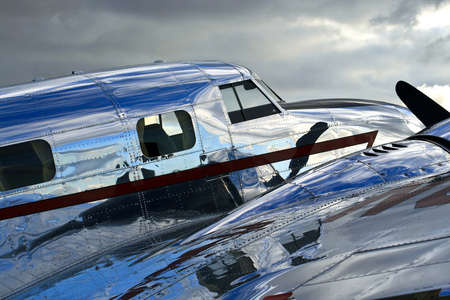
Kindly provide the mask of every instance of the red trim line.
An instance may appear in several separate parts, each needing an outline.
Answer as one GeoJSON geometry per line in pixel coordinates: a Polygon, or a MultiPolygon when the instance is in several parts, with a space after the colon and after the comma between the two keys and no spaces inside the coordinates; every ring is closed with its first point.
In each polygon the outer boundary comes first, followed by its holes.
{"type": "Polygon", "coordinates": [[[227,162],[214,164],[146,179],[138,181],[111,186],[34,202],[14,206],[0,209],[0,220],[8,219],[12,218],[66,207],[133,193],[175,184],[242,170],[259,166],[291,159],[298,157],[315,154],[347,147],[359,144],[368,143],[367,149],[372,146],[378,131],[373,131],[367,133],[341,138],[274,152],[248,157],[227,162]]]}
{"type": "Polygon", "coordinates": [[[286,300],[291,299],[293,298],[289,298],[294,294],[291,292],[287,292],[289,293],[285,293],[273,295],[264,297],[263,300],[286,300]]]}
{"type": "Polygon", "coordinates": [[[360,216],[363,217],[376,215],[394,206],[403,202],[420,193],[422,191],[420,190],[413,191],[418,188],[416,186],[410,186],[406,187],[400,188],[394,191],[395,192],[360,216]]]}
{"type": "MultiPolygon", "coordinates": [[[[435,206],[450,203],[450,194],[449,196],[450,190],[450,186],[447,186],[447,187],[424,198],[416,202],[415,208],[423,208],[431,206],[435,206]]],[[[446,183],[444,182],[445,183],[440,183],[442,184],[446,183]]]]}

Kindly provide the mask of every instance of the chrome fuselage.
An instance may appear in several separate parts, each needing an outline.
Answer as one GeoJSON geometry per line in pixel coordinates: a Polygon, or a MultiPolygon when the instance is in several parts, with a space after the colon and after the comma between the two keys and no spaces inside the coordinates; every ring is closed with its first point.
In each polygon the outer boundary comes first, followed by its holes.
{"type": "Polygon", "coordinates": [[[66,77],[4,88],[0,89],[0,157],[0,183],[0,266],[0,297],[12,296],[39,281],[76,266],[85,259],[102,254],[105,250],[146,239],[150,248],[157,246],[162,235],[178,236],[195,229],[205,220],[211,220],[268,191],[312,167],[373,145],[395,141],[409,136],[422,128],[420,122],[405,108],[381,102],[345,99],[295,103],[282,103],[253,72],[241,66],[212,61],[155,64],[66,77]],[[242,100],[247,97],[261,101],[244,105],[242,100]],[[33,160],[37,161],[29,173],[26,163],[33,160]]]}

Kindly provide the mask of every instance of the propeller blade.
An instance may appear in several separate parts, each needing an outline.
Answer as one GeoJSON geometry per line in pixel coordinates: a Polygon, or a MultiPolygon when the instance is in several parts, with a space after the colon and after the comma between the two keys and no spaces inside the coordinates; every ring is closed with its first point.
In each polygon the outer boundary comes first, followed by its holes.
{"type": "Polygon", "coordinates": [[[416,117],[427,127],[431,126],[448,118],[450,118],[450,114],[448,111],[433,100],[411,85],[403,81],[399,81],[396,85],[396,92],[401,101],[405,104],[416,117]]]}

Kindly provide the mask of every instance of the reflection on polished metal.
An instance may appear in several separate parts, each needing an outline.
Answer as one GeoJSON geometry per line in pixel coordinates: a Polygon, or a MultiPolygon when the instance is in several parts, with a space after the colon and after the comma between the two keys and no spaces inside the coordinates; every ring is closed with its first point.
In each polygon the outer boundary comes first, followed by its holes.
{"type": "Polygon", "coordinates": [[[107,288],[109,296],[116,295],[118,299],[192,299],[265,299],[269,296],[288,293],[299,299],[377,299],[393,296],[446,295],[450,273],[450,229],[447,219],[450,203],[446,198],[450,185],[450,153],[440,145],[424,141],[405,140],[349,155],[302,174],[283,186],[245,204],[224,218],[188,237],[173,241],[168,237],[166,247],[152,249],[144,242],[132,244],[109,252],[108,257],[97,257],[85,262],[87,266],[73,276],[60,276],[52,288],[43,290],[38,286],[28,292],[41,298],[74,293],[83,298],[94,298],[107,288]],[[102,274],[119,274],[127,278],[125,290],[120,287],[121,280],[114,276],[102,276],[102,274]],[[416,205],[429,197],[441,200],[425,207],[416,205]],[[87,280],[84,291],[78,291],[76,284],[87,280]],[[366,214],[378,205],[384,206],[375,214],[366,214]],[[395,205],[384,205],[394,199],[395,205]]]}
{"type": "MultiPolygon", "coordinates": [[[[269,247],[270,252],[249,249],[221,250],[223,257],[216,261],[209,259],[199,269],[181,268],[198,253],[215,248],[232,235],[236,246],[242,242],[238,237],[272,226],[270,221],[241,228],[228,237],[227,233],[196,248],[176,248],[176,239],[200,229],[238,207],[236,214],[256,215],[269,206],[289,205],[290,197],[306,199],[356,186],[354,179],[334,176],[354,170],[363,185],[368,177],[375,183],[381,180],[398,180],[421,173],[423,168],[432,173],[441,168],[436,165],[422,166],[423,160],[397,165],[404,173],[388,171],[393,167],[389,158],[385,162],[374,148],[360,154],[367,160],[377,160],[378,170],[362,159],[340,160],[341,171],[312,168],[354,152],[406,138],[424,127],[406,108],[374,101],[343,99],[296,103],[284,103],[252,72],[245,67],[213,61],[201,62],[166,62],[93,73],[76,72],[72,76],[8,87],[0,89],[0,146],[7,154],[0,158],[0,298],[26,298],[38,294],[52,298],[90,298],[114,297],[128,291],[126,295],[155,292],[162,297],[167,289],[192,287],[196,292],[226,296],[237,287],[263,276],[261,271],[271,258],[255,263],[255,258],[278,253],[293,255],[305,247],[311,251],[320,245],[324,225],[315,219],[300,229],[280,238],[280,242],[252,247],[269,247]],[[28,148],[37,178],[32,185],[8,185],[12,178],[28,167],[9,151],[11,145],[28,148]],[[251,93],[261,104],[242,105],[234,112],[227,112],[220,86],[245,86],[236,101],[241,101],[251,93]],[[160,124],[159,139],[146,139],[143,124],[146,118],[150,124],[160,124]],[[163,139],[171,139],[178,146],[169,151],[151,152],[163,139]],[[260,196],[281,185],[274,192],[279,203],[261,202],[260,196]],[[54,165],[54,178],[43,175],[46,165],[54,165]],[[242,276],[221,277],[230,268],[242,276]],[[230,113],[251,117],[231,121],[230,113]],[[174,121],[179,121],[180,130],[171,130],[174,121]],[[76,290],[82,281],[87,286],[85,291],[76,290]],[[178,282],[177,287],[167,287],[170,282],[178,282]],[[303,181],[296,185],[299,173],[303,181]],[[272,108],[266,114],[263,107],[272,108]]],[[[431,156],[440,158],[446,155],[417,141],[403,143],[413,153],[427,152],[431,156]]],[[[298,254],[292,266],[316,260],[319,256],[298,254]]],[[[441,134],[443,128],[429,128],[429,135],[441,134]]],[[[384,147],[399,148],[399,156],[403,148],[393,145],[384,147]]]]}

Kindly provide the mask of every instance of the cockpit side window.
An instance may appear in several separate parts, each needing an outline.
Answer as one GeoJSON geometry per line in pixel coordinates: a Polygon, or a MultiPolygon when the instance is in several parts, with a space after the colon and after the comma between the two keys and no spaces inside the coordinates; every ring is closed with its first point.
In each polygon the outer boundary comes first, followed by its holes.
{"type": "Polygon", "coordinates": [[[254,119],[266,116],[280,113],[279,109],[264,95],[252,81],[248,80],[246,81],[225,85],[218,87],[220,88],[225,105],[232,123],[236,123],[254,119]]]}
{"type": "Polygon", "coordinates": [[[33,140],[35,141],[26,142],[3,147],[0,148],[0,191],[6,191],[49,181],[53,179],[56,173],[53,155],[50,145],[45,140],[33,140]]]}
{"type": "Polygon", "coordinates": [[[167,155],[192,148],[196,143],[195,133],[191,117],[186,111],[178,111],[170,112],[151,116],[140,119],[137,123],[137,130],[142,151],[145,156],[152,158],[160,156],[167,155]]]}

